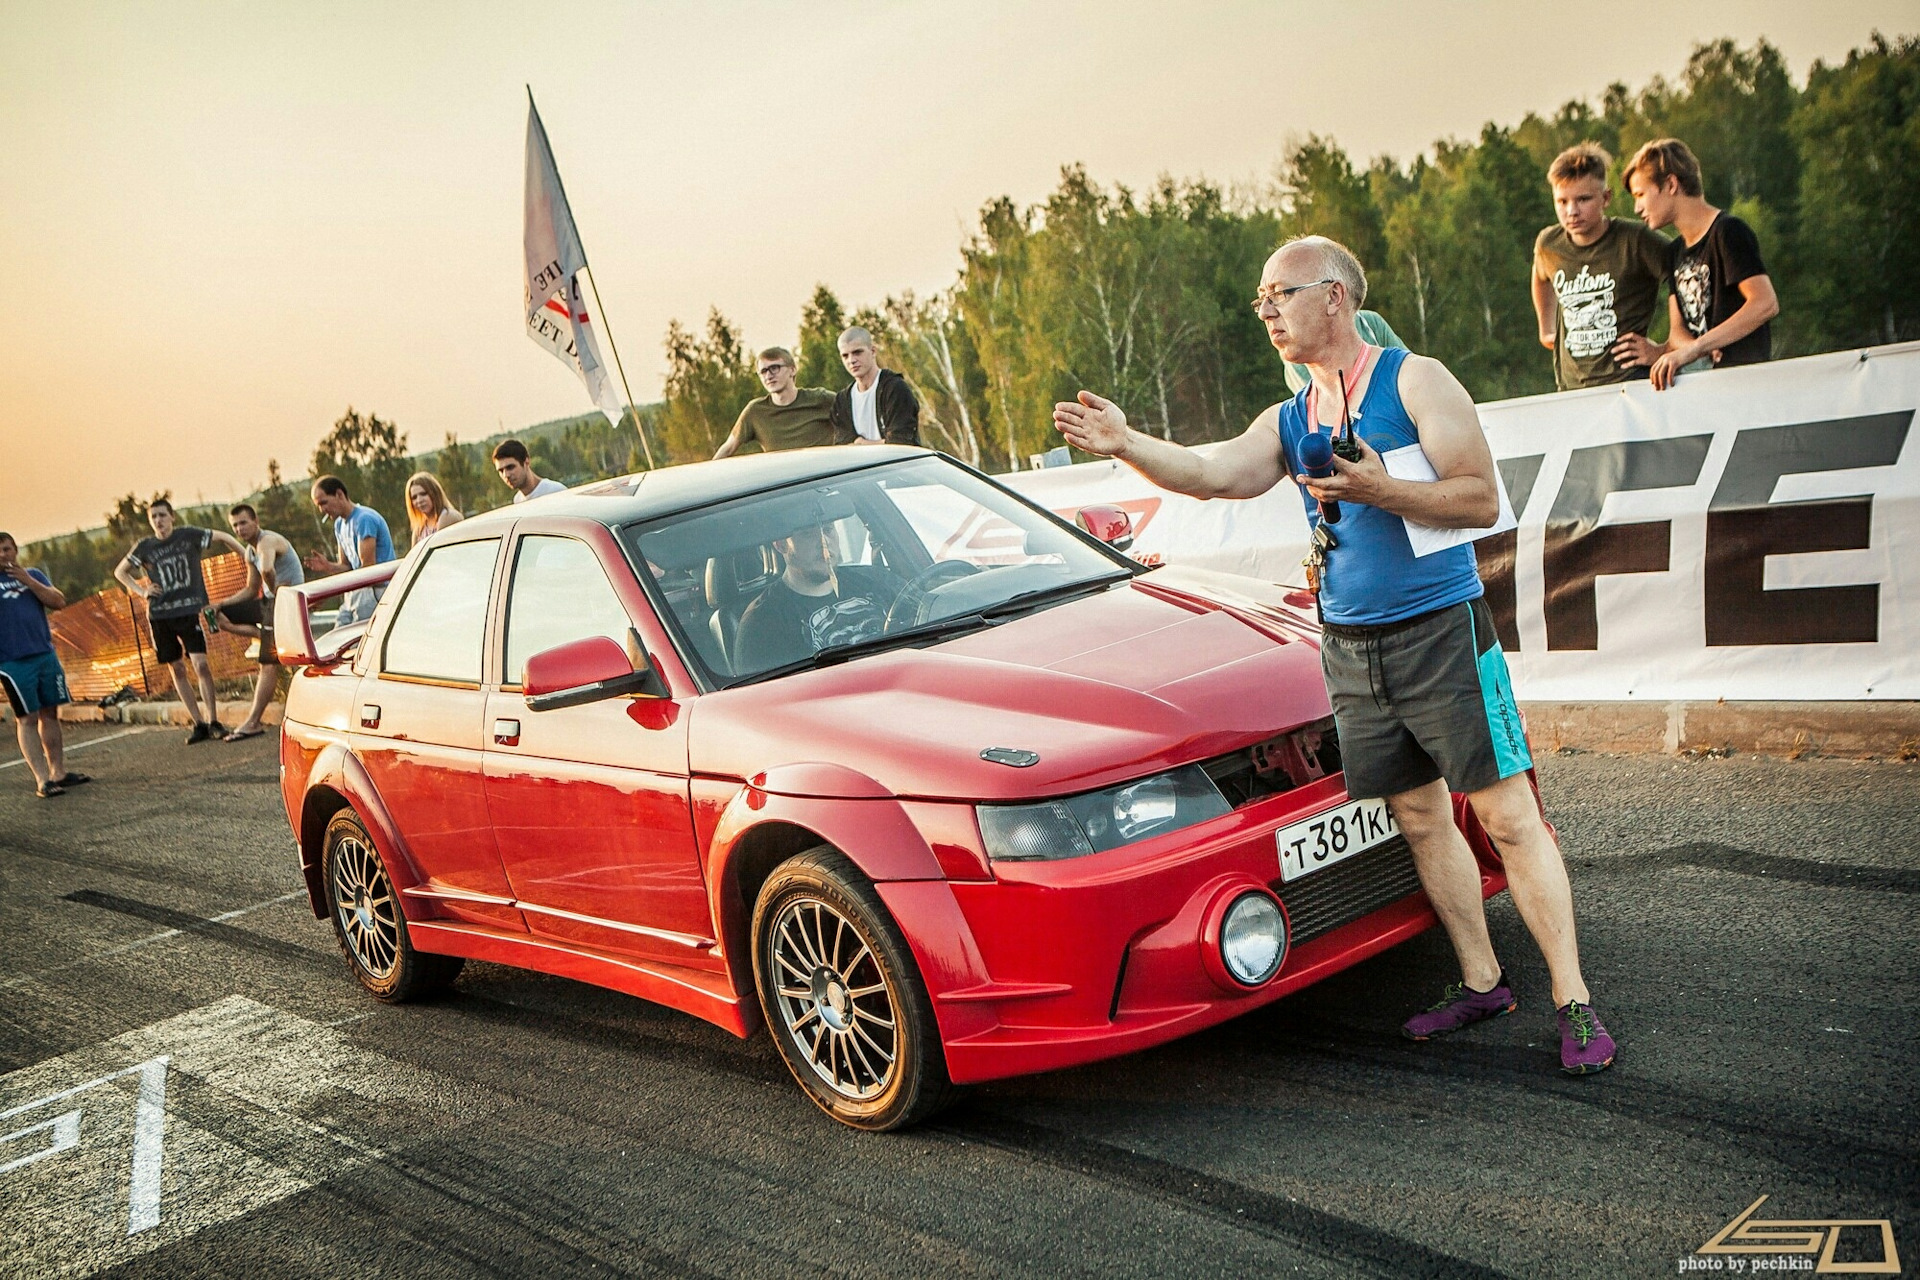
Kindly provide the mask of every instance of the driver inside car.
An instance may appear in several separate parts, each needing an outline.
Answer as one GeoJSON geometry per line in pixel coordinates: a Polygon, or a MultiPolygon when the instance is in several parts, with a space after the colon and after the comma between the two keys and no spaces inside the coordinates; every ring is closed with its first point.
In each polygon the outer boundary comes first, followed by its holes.
{"type": "Polygon", "coordinates": [[[736,669],[743,672],[767,670],[801,660],[826,647],[860,641],[883,633],[888,601],[876,584],[855,583],[838,569],[838,553],[831,525],[812,523],[774,542],[786,568],[743,613],[738,630],[736,669]]]}

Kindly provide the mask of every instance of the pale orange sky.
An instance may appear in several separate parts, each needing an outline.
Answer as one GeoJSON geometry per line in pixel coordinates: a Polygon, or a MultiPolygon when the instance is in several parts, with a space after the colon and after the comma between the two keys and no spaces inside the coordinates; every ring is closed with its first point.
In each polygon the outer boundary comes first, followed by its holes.
{"type": "Polygon", "coordinates": [[[348,404],[397,420],[417,449],[590,409],[578,380],[522,333],[520,234],[525,88],[533,84],[637,400],[657,399],[668,319],[699,325],[717,303],[757,346],[792,341],[803,299],[824,281],[851,307],[952,282],[959,243],[988,198],[1042,199],[1065,162],[1084,161],[1098,181],[1145,185],[1160,171],[1230,183],[1264,180],[1292,135],[1331,134],[1357,158],[1414,151],[1626,82],[1678,72],[1695,40],[1769,37],[1801,79],[1813,58],[1839,59],[1871,34],[1920,29],[1920,5],[1894,2],[1608,3],[1571,22],[1564,3],[997,3],[478,5],[47,4],[0,0],[0,267],[11,288],[0,318],[0,525],[24,541],[97,523],[118,493],[170,489],[184,502],[236,497],[263,481],[270,456],[298,477],[314,443],[348,404]]]}

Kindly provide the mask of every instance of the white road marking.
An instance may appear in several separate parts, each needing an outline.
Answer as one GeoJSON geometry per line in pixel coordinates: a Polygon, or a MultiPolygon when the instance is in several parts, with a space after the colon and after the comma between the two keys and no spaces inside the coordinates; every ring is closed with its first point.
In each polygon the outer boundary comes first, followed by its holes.
{"type": "MultiPolygon", "coordinates": [[[[158,1225],[165,1118],[165,1078],[169,1057],[164,1055],[0,1112],[0,1121],[86,1093],[123,1076],[138,1073],[140,1078],[129,1180],[129,1236],[158,1225]]],[[[0,1175],[78,1146],[83,1109],[76,1109],[53,1119],[0,1137],[0,1146],[44,1128],[52,1129],[52,1145],[0,1166],[0,1175]]]]}
{"type": "Polygon", "coordinates": [[[418,1141],[440,1136],[501,1107],[506,1100],[486,1090],[359,1048],[338,1031],[238,995],[0,1078],[0,1274],[87,1275],[256,1210],[418,1141]],[[132,1106],[102,1105],[117,1095],[132,1106]]]}
{"type": "MultiPolygon", "coordinates": [[[[170,928],[121,945],[74,960],[0,981],[0,990],[25,985],[45,976],[75,967],[90,964],[135,950],[159,941],[182,935],[186,931],[170,928]]],[[[260,909],[297,898],[307,898],[307,892],[304,888],[208,918],[208,923],[223,923],[260,909]]]]}
{"type": "MultiPolygon", "coordinates": [[[[64,751],[69,754],[73,752],[135,734],[153,731],[145,726],[126,729],[115,733],[71,744],[65,746],[64,751]]],[[[26,765],[26,759],[22,758],[0,763],[0,769],[26,765]]]]}

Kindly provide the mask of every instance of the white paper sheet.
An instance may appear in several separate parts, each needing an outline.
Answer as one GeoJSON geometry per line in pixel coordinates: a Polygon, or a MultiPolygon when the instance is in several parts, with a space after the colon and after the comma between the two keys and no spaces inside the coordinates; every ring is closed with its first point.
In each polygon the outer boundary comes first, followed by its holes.
{"type": "MultiPolygon", "coordinates": [[[[1415,557],[1424,557],[1445,549],[1517,527],[1517,519],[1497,466],[1494,477],[1499,503],[1497,520],[1492,526],[1478,529],[1440,528],[1402,518],[1415,557]]],[[[1439,477],[1418,443],[1381,454],[1382,461],[1389,474],[1399,479],[1421,483],[1435,483],[1439,477]]]]}

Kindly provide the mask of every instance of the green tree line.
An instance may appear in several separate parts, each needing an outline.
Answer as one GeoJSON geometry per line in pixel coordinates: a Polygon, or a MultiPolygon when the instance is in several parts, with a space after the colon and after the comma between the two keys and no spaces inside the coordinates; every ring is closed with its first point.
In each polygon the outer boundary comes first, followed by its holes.
{"type": "MultiPolygon", "coordinates": [[[[1776,358],[1920,337],[1920,39],[1876,37],[1835,66],[1816,61],[1800,86],[1767,40],[1744,49],[1727,39],[1695,47],[1677,83],[1657,76],[1637,91],[1616,83],[1595,103],[1577,100],[1507,127],[1488,122],[1473,141],[1443,140],[1406,163],[1384,155],[1360,165],[1330,137],[1305,137],[1280,157],[1272,182],[1248,191],[1165,175],[1144,192],[1099,183],[1080,165],[1067,165],[1047,199],[1025,207],[1005,195],[987,202],[962,246],[953,283],[930,297],[905,292],[851,309],[824,283],[802,304],[797,333],[754,343],[794,348],[802,386],[844,387],[836,336],[850,322],[875,332],[886,363],[908,375],[923,402],[922,441],[990,471],[1005,471],[1056,445],[1049,407],[1084,386],[1114,397],[1143,428],[1188,444],[1229,437],[1285,392],[1280,368],[1248,303],[1266,255],[1289,235],[1324,233],[1352,247],[1370,273],[1369,306],[1384,313],[1411,347],[1444,360],[1481,401],[1552,390],[1551,359],[1538,344],[1528,283],[1533,237],[1554,218],[1544,168],[1566,145],[1592,139],[1621,159],[1653,137],[1680,136],[1702,160],[1708,198],[1754,225],[1784,310],[1773,326],[1776,358]]],[[[657,456],[681,463],[709,457],[760,388],[746,335],[716,307],[700,330],[669,324],[663,404],[642,407],[616,427],[597,413],[521,430],[537,472],[571,484],[643,468],[639,431],[648,432],[657,456]]],[[[454,505],[469,514],[501,505],[511,496],[492,471],[489,439],[411,454],[397,424],[349,408],[315,446],[307,474],[337,474],[406,541],[405,477],[418,468],[436,473],[454,505]]],[[[73,596],[111,585],[111,568],[145,529],[145,502],[128,493],[107,516],[107,525],[22,548],[73,596]]],[[[287,484],[271,462],[266,484],[246,499],[303,551],[331,548],[331,532],[315,515],[303,480],[287,484]]],[[[223,525],[224,504],[181,511],[192,523],[223,525]]],[[[1615,215],[1632,215],[1615,173],[1615,215]]]]}
{"type": "MultiPolygon", "coordinates": [[[[1654,137],[1680,136],[1701,158],[1708,198],[1756,228],[1784,311],[1773,327],[1776,358],[1920,337],[1920,40],[1875,38],[1836,66],[1817,62],[1796,86],[1779,51],[1764,39],[1745,49],[1727,39],[1695,47],[1678,82],[1656,77],[1637,91],[1615,83],[1597,104],[1579,100],[1508,126],[1488,122],[1473,141],[1443,140],[1406,163],[1385,155],[1361,165],[1330,138],[1311,136],[1290,147],[1266,187],[1232,192],[1204,180],[1163,177],[1144,192],[1099,183],[1080,165],[1063,167],[1058,188],[1034,206],[1001,197],[984,204],[949,287],[930,298],[904,293],[852,311],[824,284],[802,305],[797,349],[801,385],[846,386],[833,341],[846,322],[862,323],[880,338],[884,362],[908,375],[923,401],[923,441],[990,470],[1004,471],[1057,444],[1049,407],[1084,386],[1118,400],[1138,426],[1186,443],[1226,438],[1285,392],[1280,368],[1248,303],[1265,257],[1287,236],[1319,232],[1348,244],[1369,270],[1369,306],[1383,313],[1412,348],[1444,360],[1481,401],[1553,390],[1550,355],[1538,345],[1529,287],[1532,240],[1554,217],[1544,171],[1557,152],[1578,141],[1595,140],[1621,161],[1654,137]]],[[[676,321],[667,332],[665,398],[658,422],[667,455],[679,463],[710,456],[747,400],[761,394],[745,335],[716,307],[699,334],[676,321]]],[[[1633,216],[1616,171],[1613,214],[1633,216]]]]}

